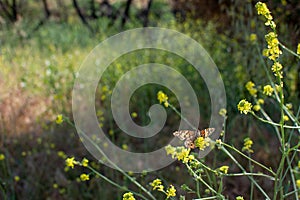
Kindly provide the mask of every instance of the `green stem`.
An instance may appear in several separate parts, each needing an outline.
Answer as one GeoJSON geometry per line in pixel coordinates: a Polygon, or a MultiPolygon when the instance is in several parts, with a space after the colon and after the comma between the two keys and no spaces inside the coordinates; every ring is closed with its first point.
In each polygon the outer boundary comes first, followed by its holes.
{"type": "Polygon", "coordinates": [[[122,186],[115,182],[103,175],[93,168],[89,166],[87,166],[87,168],[97,175],[100,176],[100,177],[114,186],[122,190],[131,192],[135,195],[140,197],[146,200],[148,199],[145,197],[141,194],[140,194],[128,189],[127,187],[122,186]]]}
{"type": "Polygon", "coordinates": [[[178,115],[191,127],[195,130],[198,130],[198,128],[197,128],[190,123],[176,108],[171,104],[168,102],[169,105],[172,110],[178,115]]]}
{"type": "MultiPolygon", "coordinates": [[[[224,151],[235,163],[245,174],[245,170],[233,156],[233,155],[224,148],[224,146],[221,146],[222,151],[224,151]]],[[[266,198],[266,199],[271,200],[270,198],[260,186],[251,176],[247,176],[254,184],[261,192],[266,198]]]]}
{"type": "Polygon", "coordinates": [[[280,42],[279,41],[279,45],[288,52],[295,56],[299,59],[300,59],[300,56],[293,51],[288,48],[280,42]]]}
{"type": "MultiPolygon", "coordinates": [[[[300,129],[300,126],[293,126],[283,125],[276,123],[275,122],[266,120],[258,116],[253,112],[250,112],[254,117],[263,122],[270,124],[274,126],[285,128],[294,129],[300,129]]],[[[282,134],[281,137],[282,139],[282,134]]]]}
{"type": "Polygon", "coordinates": [[[273,175],[275,176],[276,175],[275,172],[272,171],[272,170],[258,162],[251,158],[246,155],[234,147],[227,144],[223,142],[220,143],[227,147],[235,151],[247,159],[251,161],[257,165],[263,168],[268,171],[273,175]]]}

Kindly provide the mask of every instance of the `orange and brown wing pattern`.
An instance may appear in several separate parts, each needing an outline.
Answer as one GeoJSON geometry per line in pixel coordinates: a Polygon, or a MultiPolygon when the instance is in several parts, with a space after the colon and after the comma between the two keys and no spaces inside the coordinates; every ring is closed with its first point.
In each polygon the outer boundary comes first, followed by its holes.
{"type": "Polygon", "coordinates": [[[206,128],[208,129],[204,129],[200,131],[200,136],[205,138],[210,136],[215,130],[215,128],[206,128]]]}

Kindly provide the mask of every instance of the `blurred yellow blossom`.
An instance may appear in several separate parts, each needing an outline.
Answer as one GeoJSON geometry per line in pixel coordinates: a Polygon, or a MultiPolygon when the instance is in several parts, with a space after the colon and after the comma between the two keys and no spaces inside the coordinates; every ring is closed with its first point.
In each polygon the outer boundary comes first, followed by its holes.
{"type": "Polygon", "coordinates": [[[292,103],[287,103],[286,106],[289,110],[292,109],[293,106],[292,103]]]}
{"type": "Polygon", "coordinates": [[[136,112],[132,112],[131,115],[132,118],[136,118],[138,116],[136,112]]]}
{"type": "Polygon", "coordinates": [[[259,111],[261,109],[260,105],[256,104],[258,105],[254,105],[253,108],[254,111],[259,111]]]}
{"type": "Polygon", "coordinates": [[[56,119],[56,123],[59,124],[61,124],[63,121],[63,117],[60,113],[59,115],[57,115],[56,119]]]}
{"type": "Polygon", "coordinates": [[[123,199],[121,200],[135,200],[134,195],[133,197],[133,193],[129,192],[128,192],[124,194],[123,195],[123,199]]]}
{"type": "Polygon", "coordinates": [[[0,154],[0,161],[5,159],[5,155],[4,154],[0,154]]]}
{"type": "Polygon", "coordinates": [[[253,34],[250,34],[249,38],[250,42],[255,42],[257,39],[257,35],[255,33],[251,33],[253,34]]]}
{"type": "Polygon", "coordinates": [[[83,167],[87,167],[89,162],[89,160],[85,158],[84,157],[81,163],[83,167]]]}
{"type": "Polygon", "coordinates": [[[238,105],[238,107],[237,105],[239,111],[242,113],[246,114],[251,111],[252,105],[252,104],[248,102],[248,101],[244,99],[245,100],[241,100],[238,105]]]}
{"type": "Polygon", "coordinates": [[[241,196],[238,196],[237,195],[236,200],[243,200],[245,199],[241,196]]]}
{"type": "Polygon", "coordinates": [[[263,93],[267,95],[267,96],[271,96],[274,90],[271,85],[266,85],[265,87],[264,85],[263,92],[263,93]]]}
{"type": "Polygon", "coordinates": [[[264,104],[264,100],[262,99],[258,99],[257,103],[260,104],[264,104]]]}
{"type": "Polygon", "coordinates": [[[300,55],[300,42],[297,47],[297,54],[300,55]]]}
{"type": "Polygon", "coordinates": [[[227,115],[227,110],[225,108],[221,108],[223,109],[220,109],[219,114],[220,115],[224,117],[227,115]]]}
{"type": "Polygon", "coordinates": [[[284,121],[289,121],[289,117],[286,115],[284,115],[283,118],[284,121]]]}
{"type": "Polygon", "coordinates": [[[244,139],[244,147],[243,145],[242,151],[245,151],[249,153],[253,153],[253,150],[251,149],[253,142],[249,137],[248,137],[244,139]]]}
{"type": "Polygon", "coordinates": [[[80,179],[81,181],[85,181],[89,180],[89,175],[88,174],[84,174],[84,173],[80,175],[80,179]]]}
{"type": "Polygon", "coordinates": [[[255,85],[252,81],[248,81],[245,86],[248,91],[252,97],[253,96],[256,97],[257,95],[257,89],[253,87],[255,87],[255,85]]]}
{"type": "Polygon", "coordinates": [[[299,178],[296,182],[297,187],[300,188],[300,180],[299,178]]]}
{"type": "Polygon", "coordinates": [[[18,176],[14,176],[14,180],[17,182],[20,181],[20,177],[18,176]]]}

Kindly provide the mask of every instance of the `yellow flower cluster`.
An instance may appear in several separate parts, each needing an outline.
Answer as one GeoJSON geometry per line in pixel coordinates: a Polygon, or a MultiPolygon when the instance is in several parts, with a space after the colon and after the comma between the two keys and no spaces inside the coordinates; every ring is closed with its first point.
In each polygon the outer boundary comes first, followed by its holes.
{"type": "Polygon", "coordinates": [[[255,85],[252,81],[248,81],[246,85],[245,86],[248,91],[249,91],[250,95],[256,97],[257,95],[257,89],[253,87],[255,87],[255,85]]]}
{"type": "Polygon", "coordinates": [[[262,99],[258,99],[257,102],[257,104],[253,106],[253,110],[255,111],[259,111],[261,108],[261,104],[264,104],[264,100],[262,99]]]}
{"type": "Polygon", "coordinates": [[[162,184],[162,181],[160,179],[156,179],[154,180],[149,184],[152,186],[153,190],[157,190],[166,194],[167,197],[165,198],[168,199],[171,197],[175,197],[176,195],[176,190],[174,186],[172,185],[169,186],[165,192],[164,187],[162,184]]]}
{"type": "Polygon", "coordinates": [[[174,186],[173,185],[169,185],[171,186],[167,189],[166,193],[167,195],[167,199],[170,197],[175,197],[176,195],[176,190],[174,186]]]}
{"type": "Polygon", "coordinates": [[[269,10],[266,4],[261,2],[258,2],[255,7],[256,7],[258,14],[259,15],[263,15],[266,19],[267,20],[265,24],[266,26],[270,26],[273,30],[274,29],[276,28],[276,24],[274,23],[273,18],[270,11],[269,10]]]}
{"type": "Polygon", "coordinates": [[[283,72],[282,71],[283,67],[279,62],[275,62],[272,67],[271,69],[276,77],[277,76],[279,75],[280,78],[283,78],[283,72]]]}
{"type": "Polygon", "coordinates": [[[269,49],[264,50],[265,52],[264,51],[265,56],[267,56],[270,60],[274,61],[278,59],[280,54],[282,54],[282,52],[279,48],[279,42],[277,38],[277,34],[275,32],[271,32],[266,35],[265,36],[266,41],[268,46],[266,47],[269,49]]]}
{"type": "Polygon", "coordinates": [[[160,179],[157,179],[153,180],[150,184],[153,188],[153,190],[157,190],[156,189],[159,191],[164,191],[164,185],[163,187],[162,182],[160,179]]]}
{"type": "Polygon", "coordinates": [[[297,47],[297,54],[300,55],[300,42],[297,47]]]}
{"type": "Polygon", "coordinates": [[[186,148],[182,146],[178,147],[174,147],[170,145],[167,145],[165,148],[167,155],[171,155],[174,160],[175,157],[178,161],[182,161],[183,163],[187,163],[195,159],[196,158],[192,155],[189,155],[190,151],[190,149],[186,149],[186,148]]]}
{"type": "Polygon", "coordinates": [[[200,150],[204,150],[206,147],[210,146],[210,140],[207,136],[207,138],[202,137],[198,137],[195,141],[195,143],[194,141],[196,148],[197,146],[200,150]]]}
{"type": "Polygon", "coordinates": [[[271,85],[266,85],[265,87],[264,85],[263,92],[264,94],[268,96],[271,96],[274,91],[274,90],[271,85]]]}
{"type": "Polygon", "coordinates": [[[242,151],[244,151],[249,153],[253,153],[253,150],[251,148],[253,144],[253,141],[248,137],[244,139],[244,147],[243,145],[242,151]]]}
{"type": "Polygon", "coordinates": [[[244,99],[245,100],[241,100],[238,105],[238,107],[237,105],[239,111],[242,113],[247,114],[249,112],[251,112],[252,106],[252,104],[246,100],[244,99]]]}
{"type": "Polygon", "coordinates": [[[245,199],[241,196],[238,196],[237,195],[236,200],[243,200],[245,199]]]}
{"type": "Polygon", "coordinates": [[[123,195],[123,200],[135,200],[134,195],[133,197],[133,193],[129,192],[128,192],[124,194],[123,195]]]}
{"type": "Polygon", "coordinates": [[[167,107],[169,106],[169,104],[167,100],[168,100],[168,97],[164,92],[160,91],[157,93],[157,99],[158,99],[160,104],[163,103],[164,103],[164,106],[167,107]]]}

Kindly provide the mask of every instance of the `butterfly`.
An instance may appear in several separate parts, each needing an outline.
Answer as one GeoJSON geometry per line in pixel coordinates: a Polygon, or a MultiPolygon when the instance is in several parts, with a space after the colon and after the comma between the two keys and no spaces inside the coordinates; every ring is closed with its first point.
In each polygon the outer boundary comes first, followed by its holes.
{"type": "Polygon", "coordinates": [[[199,137],[207,138],[208,137],[215,131],[215,128],[205,128],[207,129],[199,130],[195,130],[197,131],[191,130],[182,130],[176,131],[172,134],[177,137],[182,141],[185,140],[184,145],[188,148],[194,149],[195,147],[194,141],[199,137]]]}

